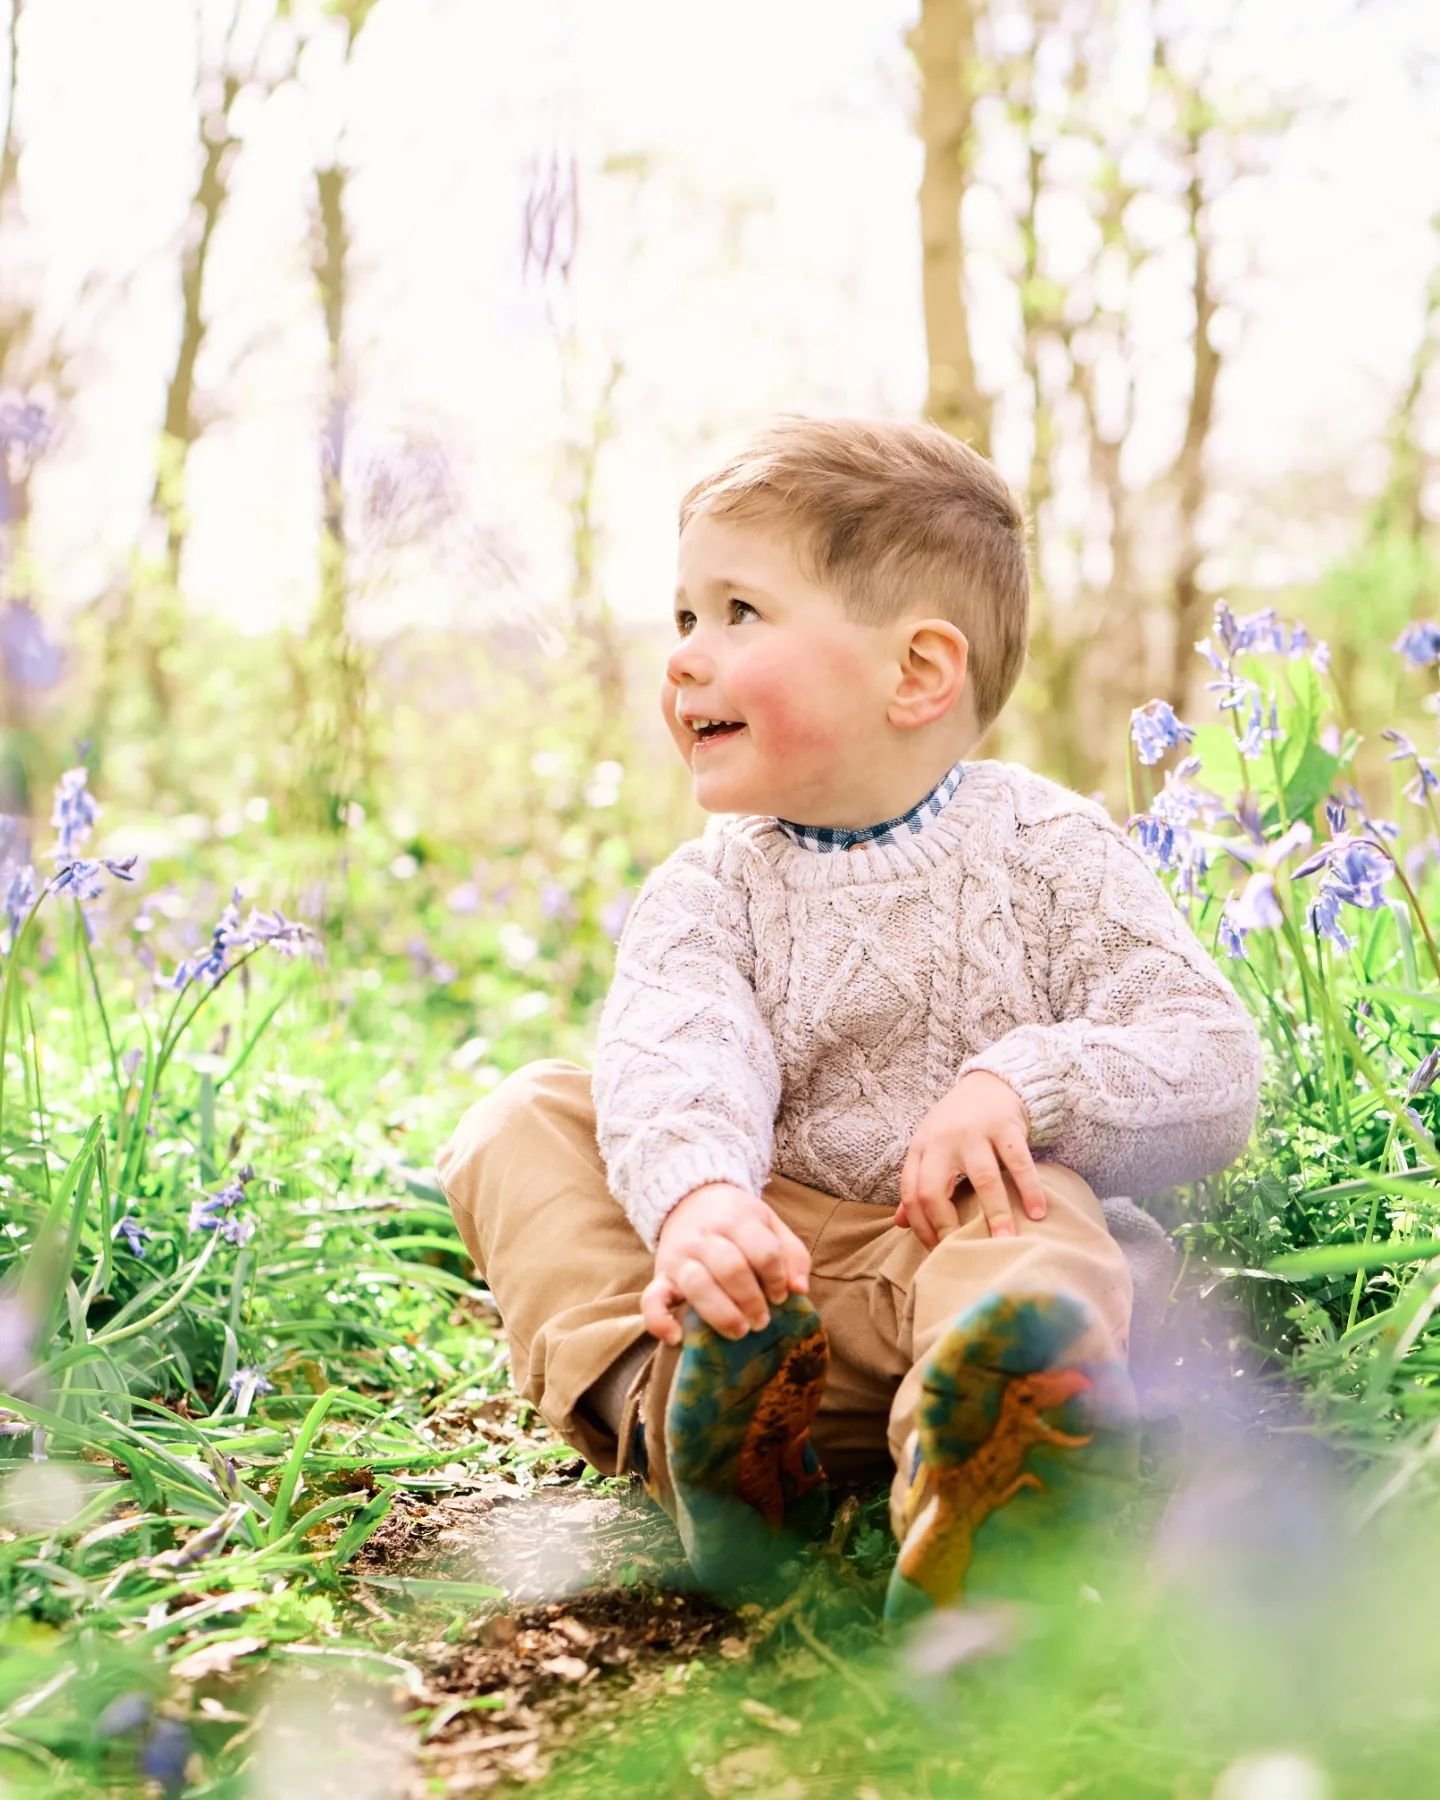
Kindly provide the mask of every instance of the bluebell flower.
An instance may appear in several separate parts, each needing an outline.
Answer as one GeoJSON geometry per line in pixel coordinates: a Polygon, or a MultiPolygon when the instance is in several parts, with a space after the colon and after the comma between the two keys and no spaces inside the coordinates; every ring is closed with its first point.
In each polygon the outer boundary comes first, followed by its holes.
{"type": "Polygon", "coordinates": [[[546,881],[541,886],[539,894],[539,903],[541,912],[544,917],[551,920],[559,920],[569,917],[573,910],[570,892],[562,885],[553,881],[546,881]]]}
{"type": "Polygon", "coordinates": [[[1246,957],[1245,942],[1245,934],[1234,921],[1228,906],[1222,912],[1218,929],[1219,942],[1231,958],[1240,959],[1246,957]]]}
{"type": "Polygon", "coordinates": [[[1440,1071],[1440,1045],[1430,1051],[1418,1066],[1406,1089],[1407,1098],[1415,1098],[1429,1091],[1434,1084],[1440,1071]]]}
{"type": "Polygon", "coordinates": [[[191,1753],[192,1743],[190,1731],[180,1720],[158,1715],[154,1721],[149,1735],[139,1754],[139,1766],[142,1773],[160,1784],[165,1800],[179,1800],[186,1790],[186,1769],[191,1753]]]}
{"type": "Polygon", "coordinates": [[[1194,739],[1194,729],[1179,720],[1170,704],[1162,699],[1153,699],[1143,707],[1135,709],[1131,716],[1131,735],[1141,762],[1149,766],[1159,761],[1165,750],[1194,739]]]}
{"type": "Polygon", "coordinates": [[[32,453],[44,447],[50,437],[50,423],[45,408],[34,400],[19,401],[0,402],[0,449],[10,443],[32,453]]]}
{"type": "Polygon", "coordinates": [[[1346,827],[1347,809],[1343,803],[1331,797],[1326,800],[1324,812],[1332,837],[1344,832],[1346,827]]]}
{"type": "Polygon", "coordinates": [[[236,1370],[229,1379],[229,1386],[232,1396],[238,1399],[247,1381],[253,1382],[253,1391],[257,1394],[275,1392],[274,1387],[257,1367],[241,1367],[236,1370]]]}
{"type": "Polygon", "coordinates": [[[55,853],[57,860],[72,858],[90,836],[100,809],[87,788],[88,771],[83,766],[64,771],[57,788],[50,822],[60,834],[55,853]]]}
{"type": "Polygon", "coordinates": [[[69,889],[78,901],[95,899],[104,890],[100,875],[102,869],[119,878],[129,881],[134,879],[134,870],[139,855],[134,853],[123,859],[103,858],[96,860],[76,860],[64,865],[49,882],[50,891],[59,892],[69,889]]]}
{"type": "Polygon", "coordinates": [[[1244,932],[1260,929],[1272,929],[1283,924],[1283,915],[1276,897],[1274,877],[1267,869],[1251,875],[1240,895],[1230,903],[1228,910],[1236,926],[1244,932]]]}
{"type": "Polygon", "coordinates": [[[154,1235],[150,1229],[140,1226],[132,1215],[127,1214],[118,1221],[114,1235],[125,1234],[130,1252],[140,1258],[144,1258],[143,1240],[154,1235]]]}
{"type": "Polygon", "coordinates": [[[211,946],[203,955],[181,961],[173,976],[164,984],[177,992],[202,976],[215,986],[231,967],[230,951],[263,944],[286,958],[317,949],[319,941],[310,927],[284,918],[278,911],[267,913],[254,908],[242,926],[239,914],[240,888],[232,889],[232,898],[213,929],[211,946]]]}
{"type": "Polygon", "coordinates": [[[1259,689],[1254,689],[1250,695],[1251,711],[1237,745],[1243,757],[1254,760],[1263,754],[1265,742],[1279,739],[1283,735],[1278,720],[1277,704],[1274,696],[1270,695],[1268,722],[1265,715],[1259,689]]]}
{"type": "Polygon", "coordinates": [[[138,1728],[148,1721],[153,1709],[153,1703],[147,1695],[137,1691],[130,1691],[119,1696],[105,1707],[95,1724],[95,1730],[101,1737],[113,1737],[138,1728]]]}
{"type": "Polygon", "coordinates": [[[1411,760],[1415,763],[1416,773],[1406,784],[1402,791],[1405,797],[1419,804],[1424,804],[1429,793],[1440,790],[1440,775],[1437,771],[1434,760],[1420,755],[1413,743],[1404,733],[1392,728],[1384,728],[1380,735],[1397,747],[1388,757],[1387,761],[1411,760]]]}
{"type": "Polygon", "coordinates": [[[1424,667],[1440,662],[1440,626],[1433,621],[1423,620],[1408,625],[1392,647],[1408,662],[1416,667],[1424,667]]]}
{"type": "Polygon", "coordinates": [[[252,1165],[246,1164],[237,1173],[233,1181],[216,1193],[203,1195],[191,1205],[187,1226],[189,1232],[217,1230],[231,1243],[245,1243],[253,1232],[253,1221],[249,1222],[250,1230],[240,1234],[238,1222],[228,1216],[245,1199],[244,1187],[256,1177],[252,1165]]]}
{"type": "Polygon", "coordinates": [[[1142,852],[1163,872],[1177,867],[1175,828],[1171,822],[1150,812],[1133,816],[1128,825],[1137,835],[1142,852]]]}

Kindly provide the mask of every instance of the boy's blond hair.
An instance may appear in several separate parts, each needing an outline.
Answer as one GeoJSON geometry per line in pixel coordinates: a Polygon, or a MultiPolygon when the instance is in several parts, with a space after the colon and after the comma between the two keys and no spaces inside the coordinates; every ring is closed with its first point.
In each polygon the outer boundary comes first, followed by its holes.
{"type": "Polygon", "coordinates": [[[870,418],[813,418],[783,413],[756,433],[728,462],[690,487],[680,502],[680,531],[696,513],[795,532],[795,553],[809,580],[836,593],[849,619],[874,626],[910,615],[944,617],[964,633],[970,646],[968,684],[978,728],[983,732],[999,713],[1021,674],[1027,646],[1029,587],[1023,514],[1008,485],[984,457],[933,424],[870,418]]]}

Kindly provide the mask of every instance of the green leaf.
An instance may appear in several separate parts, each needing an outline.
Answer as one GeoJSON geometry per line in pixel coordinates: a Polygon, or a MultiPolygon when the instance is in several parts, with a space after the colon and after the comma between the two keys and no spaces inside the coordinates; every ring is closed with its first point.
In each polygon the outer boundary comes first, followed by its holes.
{"type": "Polygon", "coordinates": [[[1417,1241],[1335,1244],[1281,1254],[1264,1265],[1269,1272],[1294,1276],[1346,1273],[1382,1267],[1397,1266],[1440,1256],[1440,1238],[1417,1241]]]}

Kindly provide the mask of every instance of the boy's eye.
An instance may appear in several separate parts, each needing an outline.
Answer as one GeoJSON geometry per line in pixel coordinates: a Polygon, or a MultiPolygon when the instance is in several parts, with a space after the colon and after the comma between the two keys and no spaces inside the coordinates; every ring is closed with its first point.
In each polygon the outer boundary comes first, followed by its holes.
{"type": "MultiPolygon", "coordinates": [[[[681,611],[676,614],[676,625],[682,636],[694,622],[694,613],[687,611],[681,611]]],[[[729,602],[730,608],[742,608],[751,613],[759,616],[755,608],[749,603],[737,597],[732,596],[729,602]]]]}

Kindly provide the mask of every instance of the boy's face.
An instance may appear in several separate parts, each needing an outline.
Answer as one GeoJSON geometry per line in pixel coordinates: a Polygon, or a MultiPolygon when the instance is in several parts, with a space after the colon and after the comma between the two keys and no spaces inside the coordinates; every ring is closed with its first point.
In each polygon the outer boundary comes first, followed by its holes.
{"type": "Polygon", "coordinates": [[[839,601],[807,580],[783,534],[719,520],[701,513],[690,520],[680,540],[675,618],[677,641],[667,663],[660,696],[663,716],[693,776],[696,801],[708,812],[774,814],[812,825],[864,826],[868,809],[880,802],[890,765],[886,707],[898,669],[896,628],[859,625],[846,618],[839,601]],[[700,738],[687,720],[695,718],[736,723],[740,729],[700,738]]]}

